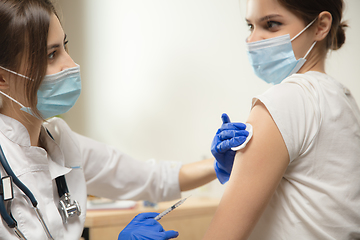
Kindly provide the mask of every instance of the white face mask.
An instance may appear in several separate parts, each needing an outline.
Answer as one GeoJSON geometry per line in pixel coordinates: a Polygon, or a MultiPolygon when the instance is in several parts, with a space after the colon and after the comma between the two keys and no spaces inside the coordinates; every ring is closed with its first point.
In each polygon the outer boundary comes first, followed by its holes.
{"type": "Polygon", "coordinates": [[[306,58],[316,44],[316,40],[312,45],[308,51],[303,58],[296,60],[293,50],[291,42],[294,40],[312,25],[317,19],[317,18],[310,23],[300,32],[296,36],[291,39],[289,34],[277,37],[272,38],[249,43],[247,43],[248,51],[248,57],[251,64],[256,75],[266,82],[269,83],[278,84],[287,77],[299,71],[306,61],[306,58]]]}
{"type": "MultiPolygon", "coordinates": [[[[65,113],[73,107],[77,100],[80,95],[81,89],[80,66],[78,65],[75,67],[66,69],[58,73],[50,75],[46,75],[44,79],[41,84],[37,93],[37,108],[41,115],[44,119],[48,118],[65,113]]],[[[1,94],[7,97],[21,106],[21,110],[35,116],[31,109],[23,105],[15,99],[0,91],[0,95],[1,94]]],[[[0,66],[3,69],[9,72],[24,78],[33,81],[30,78],[5,68],[0,66]]]]}

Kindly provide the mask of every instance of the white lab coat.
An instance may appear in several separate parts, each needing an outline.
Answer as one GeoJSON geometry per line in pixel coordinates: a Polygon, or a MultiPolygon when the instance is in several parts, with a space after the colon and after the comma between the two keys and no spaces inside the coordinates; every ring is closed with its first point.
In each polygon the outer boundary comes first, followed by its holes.
{"type": "MultiPolygon", "coordinates": [[[[54,239],[78,240],[83,230],[86,212],[86,202],[87,194],[115,199],[131,199],[136,200],[145,199],[155,202],[180,198],[180,192],[178,180],[179,170],[182,164],[174,162],[164,162],[157,164],[153,164],[135,160],[112,147],[74,133],[62,119],[54,118],[43,124],[40,136],[41,143],[47,151],[43,148],[31,146],[29,136],[25,127],[16,120],[0,114],[0,143],[7,159],[12,169],[19,179],[31,190],[38,202],[38,207],[41,211],[45,221],[54,239]],[[67,224],[63,224],[58,209],[59,198],[54,178],[64,174],[72,199],[78,200],[83,213],[78,217],[72,217],[67,224]],[[49,130],[55,141],[47,134],[45,128],[49,130]]],[[[18,226],[27,239],[47,239],[46,234],[22,191],[14,185],[14,197],[11,208],[13,216],[17,220],[18,226]]],[[[17,239],[12,229],[9,229],[3,220],[0,229],[0,239],[17,239]]],[[[0,168],[2,178],[7,175],[2,167],[0,168]]]]}

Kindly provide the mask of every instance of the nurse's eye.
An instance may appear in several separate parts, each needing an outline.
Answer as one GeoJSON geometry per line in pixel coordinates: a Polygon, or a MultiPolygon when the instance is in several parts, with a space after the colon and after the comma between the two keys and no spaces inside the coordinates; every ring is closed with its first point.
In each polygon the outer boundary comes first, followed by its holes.
{"type": "Polygon", "coordinates": [[[48,60],[53,60],[54,59],[56,55],[56,51],[54,51],[49,54],[48,55],[48,60]]]}
{"type": "Polygon", "coordinates": [[[267,21],[266,24],[266,28],[271,31],[277,31],[278,29],[282,24],[282,23],[274,21],[267,21]]]}

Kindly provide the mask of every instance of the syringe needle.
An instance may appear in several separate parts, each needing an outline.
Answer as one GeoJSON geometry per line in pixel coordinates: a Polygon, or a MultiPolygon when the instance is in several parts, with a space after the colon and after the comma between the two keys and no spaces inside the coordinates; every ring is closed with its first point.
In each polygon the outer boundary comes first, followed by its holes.
{"type": "Polygon", "coordinates": [[[178,201],[178,202],[173,205],[161,213],[157,215],[154,219],[158,221],[159,220],[164,216],[179,206],[184,202],[185,202],[186,199],[190,197],[191,196],[187,197],[178,201]]]}

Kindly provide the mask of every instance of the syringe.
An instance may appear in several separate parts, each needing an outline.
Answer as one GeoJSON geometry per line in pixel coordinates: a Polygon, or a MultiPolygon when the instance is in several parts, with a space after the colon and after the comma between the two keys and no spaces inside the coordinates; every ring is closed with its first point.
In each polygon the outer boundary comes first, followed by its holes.
{"type": "Polygon", "coordinates": [[[164,216],[173,210],[178,207],[183,203],[184,203],[186,199],[190,197],[191,196],[184,198],[177,202],[173,205],[155,217],[154,219],[158,221],[159,220],[164,216]]]}

